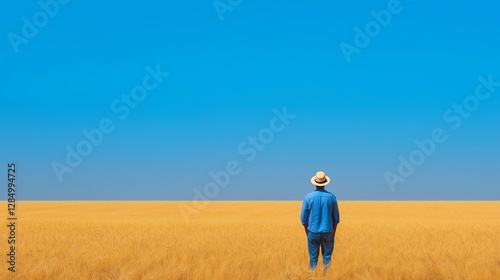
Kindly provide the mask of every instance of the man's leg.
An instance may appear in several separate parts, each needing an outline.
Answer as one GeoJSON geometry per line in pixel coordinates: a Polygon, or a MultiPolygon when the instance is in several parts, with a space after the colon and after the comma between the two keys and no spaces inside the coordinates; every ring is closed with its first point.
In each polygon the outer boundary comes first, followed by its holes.
{"type": "Polygon", "coordinates": [[[331,260],[331,256],[333,252],[334,248],[334,237],[333,232],[328,232],[330,233],[322,233],[321,244],[321,248],[323,260],[324,268],[325,272],[330,266],[331,260]]]}
{"type": "Polygon", "coordinates": [[[318,260],[320,243],[320,234],[308,231],[307,234],[308,244],[308,248],[310,259],[310,269],[313,270],[316,268],[318,260]]]}

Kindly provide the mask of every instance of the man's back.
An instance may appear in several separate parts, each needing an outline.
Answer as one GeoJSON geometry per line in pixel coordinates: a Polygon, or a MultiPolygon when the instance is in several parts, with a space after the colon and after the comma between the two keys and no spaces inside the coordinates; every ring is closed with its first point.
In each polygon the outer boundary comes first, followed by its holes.
{"type": "Polygon", "coordinates": [[[323,189],[316,189],[316,190],[306,195],[303,201],[301,216],[302,225],[307,225],[307,229],[312,232],[318,233],[319,232],[332,232],[335,225],[339,223],[340,217],[337,202],[335,195],[323,189]]]}
{"type": "Polygon", "coordinates": [[[329,184],[331,180],[323,171],[319,171],[311,179],[311,184],[316,185],[316,190],[306,195],[303,202],[301,214],[301,222],[304,227],[308,241],[308,248],[310,259],[310,270],[316,269],[320,248],[323,256],[323,262],[325,270],[329,267],[331,260],[331,256],[334,249],[334,241],[337,228],[340,218],[336,197],[331,193],[325,190],[325,186],[329,184]]]}

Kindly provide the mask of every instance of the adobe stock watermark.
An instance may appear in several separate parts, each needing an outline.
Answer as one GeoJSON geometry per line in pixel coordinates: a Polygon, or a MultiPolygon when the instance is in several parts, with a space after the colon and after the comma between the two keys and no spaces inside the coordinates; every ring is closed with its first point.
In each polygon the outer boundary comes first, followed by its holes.
{"type": "MultiPolygon", "coordinates": [[[[58,161],[53,161],[51,165],[56,176],[60,182],[63,182],[63,176],[67,173],[71,173],[82,163],[83,159],[91,154],[94,148],[102,144],[106,135],[112,133],[116,127],[115,123],[111,118],[105,117],[100,120],[96,128],[88,130],[86,129],[82,130],[83,139],[72,146],[68,145],[65,147],[66,153],[65,159],[62,163],[58,161]]],[[[120,98],[115,99],[110,106],[110,110],[119,120],[123,121],[129,117],[131,110],[137,108],[149,95],[149,93],[156,89],[163,82],[164,78],[168,77],[169,73],[161,71],[159,64],[155,68],[148,66],[145,69],[147,73],[142,79],[142,83],[132,88],[129,94],[122,94],[120,98]]]]}
{"type": "MultiPolygon", "coordinates": [[[[437,148],[438,144],[443,144],[449,139],[445,129],[438,127],[433,129],[429,137],[423,140],[415,139],[416,148],[409,153],[407,157],[400,155],[398,157],[399,163],[396,172],[385,171],[384,176],[391,191],[395,192],[395,186],[399,183],[404,183],[407,178],[414,174],[416,168],[422,165],[426,159],[434,154],[437,148]]],[[[472,113],[476,111],[480,106],[481,102],[488,100],[500,85],[500,83],[493,80],[492,73],[486,78],[480,75],[478,78],[479,82],[475,89],[475,93],[465,97],[461,103],[455,103],[452,107],[443,113],[443,122],[450,124],[453,131],[459,129],[465,120],[471,117],[472,113]]]]}
{"type": "Polygon", "coordinates": [[[243,2],[243,0],[214,0],[213,2],[213,6],[218,16],[221,21],[224,21],[224,13],[228,12],[232,12],[233,10],[243,2]]]}
{"type": "Polygon", "coordinates": [[[24,44],[25,45],[29,43],[29,40],[34,38],[38,34],[40,29],[46,26],[51,18],[55,17],[59,12],[61,7],[66,4],[70,2],[70,0],[42,0],[38,1],[40,9],[36,12],[29,18],[25,16],[21,18],[23,25],[22,25],[20,34],[10,32],[6,35],[13,49],[16,54],[20,51],[19,49],[20,45],[24,44]]]}
{"type": "MultiPolygon", "coordinates": [[[[186,223],[189,223],[191,216],[197,214],[205,208],[211,199],[217,198],[221,190],[226,188],[230,183],[232,178],[238,175],[243,171],[243,167],[240,161],[232,159],[226,162],[225,169],[217,172],[210,171],[208,174],[210,181],[201,188],[193,188],[193,200],[189,203],[183,203],[178,206],[186,223]]],[[[274,141],[275,135],[281,132],[290,124],[291,120],[295,119],[296,115],[288,113],[285,106],[281,111],[276,108],[272,109],[273,115],[266,127],[260,129],[256,135],[249,136],[246,140],[241,142],[237,147],[238,154],[244,158],[244,162],[251,163],[257,158],[258,154],[264,150],[268,145],[274,141]]]]}
{"type": "Polygon", "coordinates": [[[393,16],[400,14],[404,9],[399,0],[389,0],[385,9],[379,11],[371,10],[370,14],[373,19],[367,22],[362,29],[358,26],[354,27],[354,33],[353,44],[342,41],[339,45],[341,51],[345,58],[347,63],[351,63],[353,54],[360,54],[362,49],[366,48],[371,42],[371,41],[381,33],[382,29],[387,27],[391,23],[393,16]]]}

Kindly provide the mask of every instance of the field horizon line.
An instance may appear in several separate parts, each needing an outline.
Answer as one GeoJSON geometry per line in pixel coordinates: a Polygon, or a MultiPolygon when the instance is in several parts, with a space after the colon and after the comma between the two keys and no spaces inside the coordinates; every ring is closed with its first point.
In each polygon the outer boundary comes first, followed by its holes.
{"type": "MultiPolygon", "coordinates": [[[[191,203],[193,200],[18,200],[16,201],[21,203],[26,202],[158,202],[181,203],[191,203]]],[[[383,203],[392,202],[398,203],[405,202],[500,202],[500,200],[496,200],[492,199],[493,200],[337,200],[340,202],[366,202],[370,203],[377,202],[385,202],[383,203]]],[[[236,202],[249,203],[272,202],[284,202],[282,203],[291,202],[302,202],[302,200],[210,200],[203,202],[210,203],[232,203],[236,202]]]]}

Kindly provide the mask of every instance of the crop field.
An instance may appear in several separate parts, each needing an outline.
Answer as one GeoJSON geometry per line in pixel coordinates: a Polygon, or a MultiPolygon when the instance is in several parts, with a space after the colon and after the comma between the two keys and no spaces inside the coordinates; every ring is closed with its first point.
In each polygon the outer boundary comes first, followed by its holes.
{"type": "MultiPolygon", "coordinates": [[[[16,272],[7,271],[8,234],[4,225],[0,235],[0,246],[3,258],[0,279],[233,279],[493,279],[500,279],[500,202],[339,202],[341,218],[337,231],[331,269],[323,276],[321,257],[317,271],[309,272],[306,235],[299,219],[301,202],[258,201],[252,202],[210,202],[186,216],[181,212],[193,202],[88,202],[35,202],[19,201],[17,205],[16,251],[17,255],[16,272]]],[[[1,217],[8,225],[6,213],[1,217]]],[[[1,207],[8,209],[4,202],[1,207]]]]}

